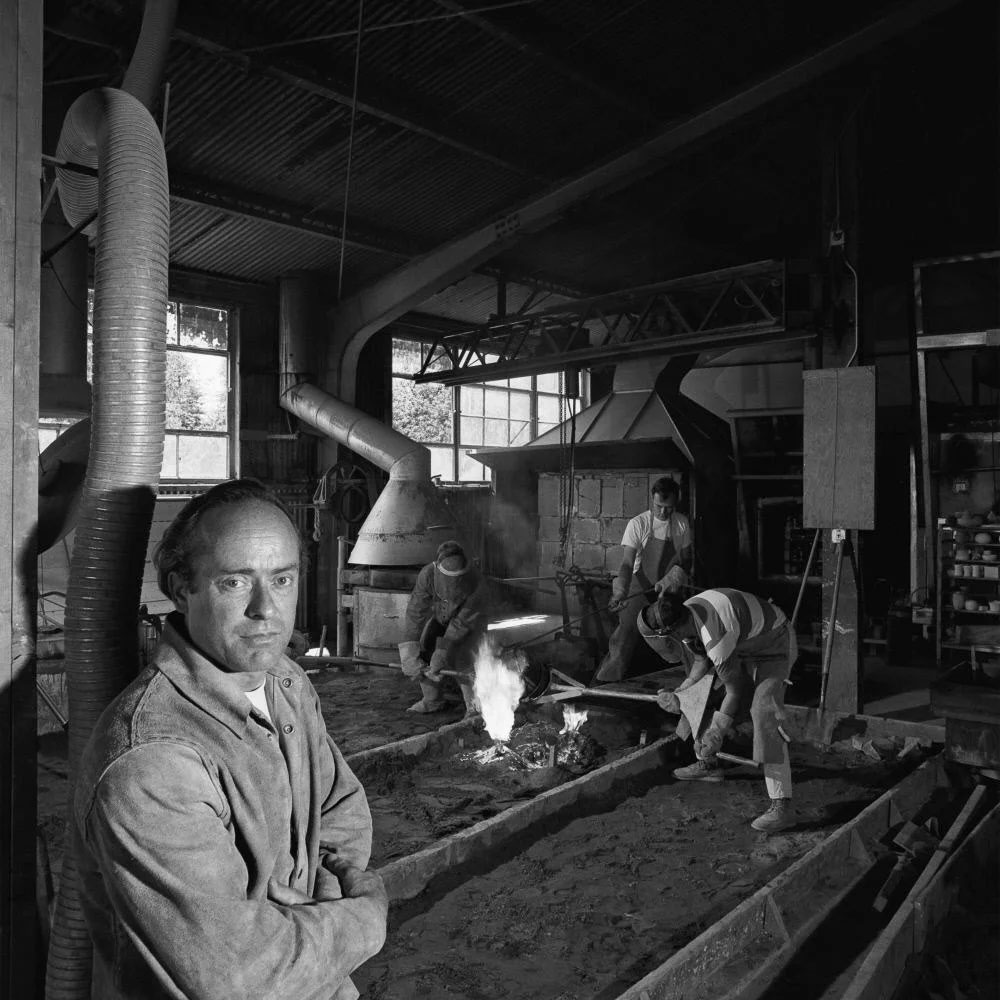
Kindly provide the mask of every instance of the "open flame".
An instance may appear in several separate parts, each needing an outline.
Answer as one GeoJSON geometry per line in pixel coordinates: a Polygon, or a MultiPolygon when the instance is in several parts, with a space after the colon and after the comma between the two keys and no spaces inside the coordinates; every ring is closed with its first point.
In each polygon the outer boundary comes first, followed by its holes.
{"type": "Polygon", "coordinates": [[[508,741],[513,728],[516,708],[525,690],[522,675],[527,666],[527,660],[523,651],[503,656],[488,639],[484,639],[477,652],[475,662],[474,693],[487,731],[494,740],[508,741]]]}
{"type": "Polygon", "coordinates": [[[559,733],[560,736],[565,734],[579,732],[583,724],[586,722],[588,714],[586,710],[579,710],[567,705],[563,705],[563,727],[559,733]]]}

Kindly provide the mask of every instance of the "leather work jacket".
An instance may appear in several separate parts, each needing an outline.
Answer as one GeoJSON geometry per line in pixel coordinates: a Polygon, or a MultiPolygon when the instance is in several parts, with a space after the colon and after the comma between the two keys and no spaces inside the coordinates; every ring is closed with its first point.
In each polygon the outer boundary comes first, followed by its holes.
{"type": "Polygon", "coordinates": [[[474,567],[459,577],[449,577],[442,575],[433,562],[424,566],[419,573],[407,605],[404,627],[404,640],[420,641],[425,626],[432,617],[437,623],[435,649],[444,651],[453,665],[461,669],[465,664],[457,661],[468,659],[485,630],[487,623],[486,607],[488,598],[487,587],[480,572],[474,567]]]}
{"type": "Polygon", "coordinates": [[[81,761],[74,802],[74,842],[84,913],[95,947],[92,995],[103,1000],[250,998],[301,1000],[345,1000],[359,996],[348,975],[381,948],[386,930],[372,903],[362,898],[286,906],[267,898],[269,878],[312,895],[322,860],[336,857],[364,869],[370,857],[372,824],[363,788],[326,732],[316,692],[300,667],[287,658],[261,675],[273,724],[255,709],[232,678],[199,653],[185,636],[182,616],[171,615],[153,661],[101,716],[81,761]]]}

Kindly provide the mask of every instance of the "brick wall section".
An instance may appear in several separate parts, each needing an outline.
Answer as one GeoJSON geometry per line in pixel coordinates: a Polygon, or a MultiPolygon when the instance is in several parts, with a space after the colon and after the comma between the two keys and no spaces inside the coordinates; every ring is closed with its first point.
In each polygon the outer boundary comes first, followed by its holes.
{"type": "Polygon", "coordinates": [[[625,515],[624,502],[624,479],[617,477],[613,480],[603,479],[601,493],[601,518],[621,518],[625,515]]]}
{"type": "MultiPolygon", "coordinates": [[[[621,539],[629,518],[649,508],[650,486],[657,478],[670,472],[657,470],[578,470],[574,478],[572,494],[573,510],[567,541],[565,568],[575,565],[587,575],[610,578],[619,568],[622,557],[621,539]]],[[[538,576],[552,576],[557,568],[560,515],[559,502],[559,474],[541,473],[538,480],[538,576]]],[[[547,598],[540,595],[539,607],[549,611],[558,611],[558,598],[551,596],[547,598]]],[[[674,473],[674,479],[681,480],[680,473],[674,473]]]]}

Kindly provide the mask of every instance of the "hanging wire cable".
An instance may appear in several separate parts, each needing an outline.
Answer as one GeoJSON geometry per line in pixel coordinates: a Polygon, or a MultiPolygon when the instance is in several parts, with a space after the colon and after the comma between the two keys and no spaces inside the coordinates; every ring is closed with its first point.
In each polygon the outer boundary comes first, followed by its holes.
{"type": "Polygon", "coordinates": [[[342,293],[347,231],[347,223],[355,128],[357,113],[360,60],[363,32],[364,0],[359,0],[357,33],[348,147],[343,204],[341,243],[338,272],[337,299],[341,299],[342,293]]]}
{"type": "Polygon", "coordinates": [[[857,272],[848,259],[845,247],[844,262],[851,273],[853,277],[854,318],[855,334],[855,342],[853,352],[845,367],[850,367],[854,362],[859,352],[861,325],[861,319],[859,309],[859,286],[860,280],[857,272]]]}

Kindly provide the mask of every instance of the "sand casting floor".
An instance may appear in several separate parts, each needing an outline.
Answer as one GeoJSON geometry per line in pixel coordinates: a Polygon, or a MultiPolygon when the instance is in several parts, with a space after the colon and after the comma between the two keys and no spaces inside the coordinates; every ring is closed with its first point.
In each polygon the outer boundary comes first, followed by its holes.
{"type": "Polygon", "coordinates": [[[575,819],[560,830],[525,845],[518,855],[438,896],[431,892],[393,909],[387,945],[354,976],[362,995],[373,1000],[406,1000],[416,996],[461,997],[476,1000],[547,997],[556,1000],[617,996],[799,857],[902,777],[916,762],[875,764],[860,752],[830,752],[797,745],[793,759],[801,823],[795,830],[766,838],[748,825],[766,804],[762,779],[740,768],[720,784],[670,782],[625,801],[609,812],[575,819]]]}

